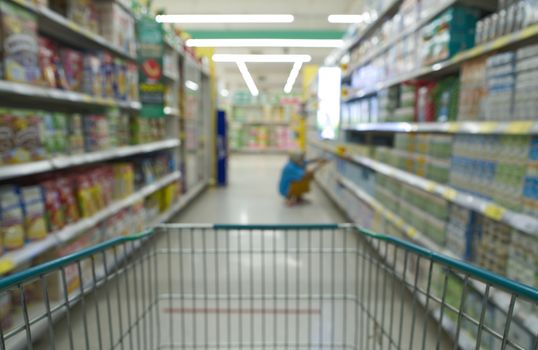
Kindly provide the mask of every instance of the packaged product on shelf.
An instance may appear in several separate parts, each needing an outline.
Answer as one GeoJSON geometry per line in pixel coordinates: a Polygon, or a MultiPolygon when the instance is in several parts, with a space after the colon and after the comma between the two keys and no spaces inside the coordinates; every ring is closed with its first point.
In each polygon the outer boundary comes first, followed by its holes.
{"type": "Polygon", "coordinates": [[[436,84],[435,82],[417,82],[416,113],[416,121],[420,123],[423,122],[432,122],[436,120],[435,112],[434,95],[434,91],[436,84]]]}
{"type": "Polygon", "coordinates": [[[435,117],[436,121],[441,122],[454,121],[457,119],[459,96],[459,80],[455,77],[450,77],[439,81],[433,91],[433,96],[435,107],[435,117]]]}
{"type": "Polygon", "coordinates": [[[20,188],[21,198],[25,219],[25,238],[30,241],[44,239],[47,234],[46,213],[44,200],[42,190],[40,186],[26,186],[20,188]]]}
{"type": "Polygon", "coordinates": [[[424,65],[430,64],[447,59],[459,52],[473,47],[475,38],[475,26],[479,16],[479,11],[472,9],[459,6],[453,6],[438,16],[422,29],[421,60],[424,65]]]}
{"type": "Polygon", "coordinates": [[[85,147],[84,143],[83,122],[83,118],[80,114],[76,113],[69,116],[68,119],[68,134],[69,153],[74,155],[75,154],[79,154],[84,152],[84,147],[85,147]]]}
{"type": "Polygon", "coordinates": [[[509,248],[509,253],[507,271],[507,276],[510,278],[532,286],[538,286],[538,239],[530,235],[514,229],[512,232],[512,239],[509,248]]]}
{"type": "Polygon", "coordinates": [[[96,4],[96,7],[99,15],[101,35],[120,49],[123,50],[131,55],[136,55],[135,21],[133,16],[132,16],[118,4],[114,2],[101,2],[96,4]]]}
{"type": "Polygon", "coordinates": [[[480,238],[477,246],[477,250],[474,255],[477,257],[477,263],[489,270],[498,273],[502,275],[506,275],[506,271],[508,260],[508,250],[511,243],[511,228],[504,224],[493,221],[482,216],[480,222],[481,231],[480,238]]]}
{"type": "Polygon", "coordinates": [[[123,198],[133,193],[134,193],[135,179],[134,166],[130,163],[120,163],[113,165],[114,182],[113,193],[113,197],[117,199],[123,198]]]}
{"type": "Polygon", "coordinates": [[[38,41],[39,47],[39,66],[41,73],[41,80],[44,85],[53,88],[57,87],[57,83],[56,79],[57,73],[57,55],[55,51],[55,47],[50,39],[39,35],[38,41]]]}
{"type": "Polygon", "coordinates": [[[139,101],[139,87],[138,68],[136,64],[137,63],[129,62],[127,64],[127,79],[128,101],[139,101]]]}
{"type": "Polygon", "coordinates": [[[103,86],[102,78],[101,63],[100,59],[98,55],[89,54],[85,54],[83,60],[83,87],[82,91],[90,95],[97,96],[103,96],[102,90],[103,86]]]}
{"type": "Polygon", "coordinates": [[[472,260],[472,244],[471,211],[465,208],[460,207],[454,204],[450,205],[450,211],[448,217],[446,239],[446,247],[458,257],[463,259],[472,260]]]}
{"type": "Polygon", "coordinates": [[[2,51],[4,73],[4,79],[12,81],[30,83],[36,83],[40,80],[41,74],[39,67],[38,57],[39,51],[38,45],[37,24],[37,19],[35,15],[29,11],[13,3],[6,1],[1,1],[0,5],[1,19],[2,23],[1,28],[3,46],[2,51]]]}
{"type": "Polygon", "coordinates": [[[19,110],[6,110],[0,110],[1,124],[6,125],[8,133],[11,137],[11,147],[5,156],[5,163],[10,164],[14,164],[40,160],[44,159],[46,155],[42,142],[41,131],[41,125],[42,121],[37,111],[19,110]]]}
{"type": "Polygon", "coordinates": [[[101,63],[101,71],[102,87],[101,89],[103,98],[104,97],[110,98],[114,97],[115,88],[114,85],[115,74],[114,71],[114,62],[113,58],[111,54],[103,51],[99,54],[101,63]]]}
{"type": "Polygon", "coordinates": [[[111,144],[111,136],[109,128],[109,123],[106,116],[98,115],[86,115],[83,119],[84,130],[85,138],[85,148],[86,152],[93,152],[108,149],[111,144]]]}
{"type": "Polygon", "coordinates": [[[72,21],[77,24],[95,33],[99,33],[99,25],[98,14],[95,7],[93,0],[67,0],[67,7],[65,16],[72,21]]]}
{"type": "Polygon", "coordinates": [[[22,205],[18,189],[14,186],[5,186],[0,188],[0,213],[1,217],[0,224],[0,231],[2,243],[1,246],[2,250],[10,250],[17,249],[23,246],[25,238],[23,205],[22,205]]]}
{"type": "Polygon", "coordinates": [[[113,63],[114,75],[113,81],[114,93],[114,98],[121,100],[126,100],[128,92],[127,79],[127,66],[125,61],[119,58],[115,58],[113,63]]]}
{"type": "Polygon", "coordinates": [[[480,114],[483,110],[483,103],[484,99],[487,94],[486,67],[487,57],[481,57],[463,63],[461,70],[460,81],[460,90],[459,101],[458,120],[481,120],[484,116],[480,114]]]}
{"type": "Polygon", "coordinates": [[[81,212],[79,208],[77,199],[75,183],[75,176],[67,176],[65,177],[61,177],[56,180],[56,185],[59,192],[62,209],[62,212],[64,217],[65,223],[72,223],[77,221],[80,217],[81,212]]]}
{"type": "Polygon", "coordinates": [[[94,215],[98,210],[98,203],[95,202],[95,198],[93,194],[92,182],[89,176],[84,174],[78,174],[74,176],[74,184],[75,184],[78,207],[79,208],[81,217],[85,218],[94,215]]]}
{"type": "Polygon", "coordinates": [[[55,232],[59,230],[65,226],[65,219],[64,212],[62,208],[62,203],[57,181],[51,180],[40,183],[43,192],[44,202],[46,212],[47,222],[47,227],[50,232],[55,232]]]}
{"type": "Polygon", "coordinates": [[[70,91],[82,91],[83,85],[84,68],[83,55],[80,51],[68,48],[60,48],[60,61],[61,63],[60,80],[59,80],[61,88],[70,91]]]}
{"type": "Polygon", "coordinates": [[[512,51],[492,56],[487,60],[486,69],[486,75],[488,94],[485,100],[483,113],[486,119],[493,120],[509,120],[513,114],[514,94],[516,82],[515,55],[512,51]]]}
{"type": "Polygon", "coordinates": [[[42,121],[41,125],[42,129],[41,134],[46,152],[48,156],[53,156],[61,154],[65,154],[69,152],[70,144],[69,145],[67,119],[66,115],[62,113],[42,112],[41,115],[42,121]]]}

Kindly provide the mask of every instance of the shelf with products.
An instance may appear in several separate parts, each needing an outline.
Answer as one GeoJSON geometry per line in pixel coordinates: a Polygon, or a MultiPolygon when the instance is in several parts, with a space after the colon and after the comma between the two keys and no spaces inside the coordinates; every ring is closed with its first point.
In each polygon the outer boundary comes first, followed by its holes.
{"type": "Polygon", "coordinates": [[[344,159],[362,165],[379,173],[416,188],[444,199],[468,209],[475,211],[493,220],[502,222],[534,237],[538,237],[538,220],[533,216],[510,210],[492,201],[479,196],[458,190],[451,186],[443,184],[437,182],[399,169],[395,167],[365,156],[349,155],[342,152],[345,146],[339,150],[334,146],[321,145],[316,143],[310,143],[314,146],[338,155],[344,159]]]}
{"type": "Polygon", "coordinates": [[[180,173],[176,172],[166,175],[152,184],[147,185],[123,199],[115,201],[101,210],[97,211],[92,215],[74,222],[54,232],[49,233],[41,240],[34,241],[24,245],[15,250],[9,251],[0,257],[0,274],[4,274],[15,270],[17,267],[29,262],[36,257],[52,248],[67,242],[75,238],[120,211],[133,205],[158,190],[180,179],[180,173]]]}
{"type": "Polygon", "coordinates": [[[370,36],[376,30],[382,26],[385,21],[395,15],[403,1],[404,0],[390,0],[386,7],[379,12],[381,12],[379,16],[376,15],[376,18],[362,30],[359,31],[358,36],[348,41],[343,48],[339,50],[337,55],[333,58],[337,61],[341,59],[346,53],[354,48],[360,44],[364,40],[370,36]]]}
{"type": "Polygon", "coordinates": [[[36,16],[39,31],[74,46],[87,49],[106,49],[122,57],[133,61],[136,60],[136,50],[134,26],[135,20],[126,6],[114,1],[96,4],[92,3],[89,9],[87,3],[81,2],[71,2],[67,5],[52,1],[47,5],[21,0],[6,0],[11,3],[19,5],[36,16]]]}
{"type": "MultiPolygon", "coordinates": [[[[369,82],[367,85],[354,90],[345,101],[349,101],[374,94],[381,90],[410,80],[421,79],[428,79],[457,72],[465,62],[481,57],[499,50],[515,49],[527,44],[538,35],[538,27],[535,23],[537,17],[532,4],[520,11],[528,11],[526,21],[517,25],[511,22],[512,27],[507,26],[498,31],[482,40],[478,41],[464,50],[454,53],[443,59],[434,60],[430,63],[415,64],[412,68],[409,64],[398,69],[388,69],[386,74],[382,74],[372,79],[361,79],[369,82]]],[[[357,71],[357,67],[368,67],[367,62],[376,62],[377,67],[382,62],[375,58],[368,56],[373,50],[365,50],[368,59],[360,60],[361,64],[353,64],[354,70],[345,77],[348,81],[357,71]]],[[[504,17],[508,11],[513,15],[517,4],[516,3],[501,11],[504,17]]],[[[477,31],[483,32],[482,27],[487,18],[476,21],[477,31]]],[[[376,70],[381,73],[386,70],[381,67],[376,70]]],[[[407,62],[415,62],[416,60],[410,58],[407,62]]],[[[379,43],[375,43],[375,47],[379,47],[379,43]]],[[[386,52],[380,50],[379,55],[386,52]]],[[[480,34],[476,33],[477,41],[480,34]]],[[[396,45],[392,40],[389,44],[396,45]]],[[[447,11],[438,18],[446,15],[447,11]]],[[[387,60],[383,65],[392,60],[387,60]]],[[[473,33],[475,28],[472,25],[473,33]]],[[[474,43],[476,38],[472,38],[474,43]]]]}
{"type": "MultiPolygon", "coordinates": [[[[206,188],[207,183],[202,183],[179,197],[179,198],[174,204],[152,219],[140,227],[141,230],[154,227],[164,222],[166,222],[183,209],[206,188]]],[[[144,241],[125,245],[125,249],[118,249],[117,257],[113,258],[107,259],[107,273],[110,274],[120,267],[122,262],[138,250],[144,243],[144,241]]],[[[84,279],[83,290],[86,295],[103,285],[106,274],[103,261],[99,261],[95,266],[95,278],[92,277],[84,279]]],[[[44,319],[33,324],[31,330],[33,339],[39,339],[44,336],[48,329],[48,325],[44,319]]],[[[18,333],[20,334],[9,340],[9,347],[15,349],[22,349],[26,348],[26,336],[22,333],[18,333]]],[[[52,322],[54,323],[62,319],[66,314],[66,308],[61,308],[57,309],[57,305],[53,303],[50,308],[55,311],[52,316],[52,322]]],[[[69,303],[72,307],[81,300],[80,288],[71,290],[68,296],[69,303]]],[[[40,301],[33,302],[32,300],[28,300],[28,313],[31,317],[41,311],[40,301]]],[[[22,320],[22,314],[16,307],[12,312],[16,317],[9,322],[14,326],[21,324],[22,320]]],[[[87,248],[76,241],[78,249],[87,248]]],[[[9,332],[9,327],[4,323],[4,331],[9,332]]],[[[117,236],[111,236],[107,239],[119,237],[117,236]]],[[[68,253],[65,247],[63,249],[67,255],[68,253]]],[[[83,270],[83,277],[86,272],[83,270]]],[[[84,268],[88,266],[83,265],[84,268]]]]}
{"type": "MultiPolygon", "coordinates": [[[[80,46],[82,42],[68,30],[59,30],[60,36],[43,33],[42,29],[50,30],[55,26],[49,23],[40,28],[38,18],[33,11],[8,1],[1,1],[0,6],[0,22],[5,42],[12,42],[15,49],[23,51],[11,51],[9,46],[4,50],[2,59],[3,67],[0,84],[0,94],[10,98],[10,103],[21,102],[27,104],[27,97],[40,104],[67,104],[83,106],[113,106],[129,109],[140,109],[138,98],[138,70],[136,62],[132,59],[126,59],[115,52],[101,47],[92,48],[80,46]],[[21,29],[13,25],[18,22],[24,22],[25,26],[21,29]],[[23,36],[25,41],[22,46],[16,44],[23,36]],[[63,36],[71,38],[70,43],[63,36]]],[[[123,38],[134,45],[134,19],[131,18],[130,25],[125,25],[123,38]],[[133,35],[127,39],[129,31],[133,35]]],[[[117,29],[112,30],[111,36],[118,35],[117,29]]],[[[107,22],[107,17],[103,14],[103,21],[107,22]]],[[[61,18],[51,10],[46,10],[51,13],[61,18]]],[[[132,45],[133,55],[136,47],[132,45]]],[[[75,9],[69,10],[74,13],[75,9]]]]}
{"type": "MultiPolygon", "coordinates": [[[[345,177],[334,169],[327,169],[316,175],[317,182],[339,207],[355,222],[359,225],[391,234],[402,235],[410,240],[435,252],[454,258],[459,258],[450,250],[443,247],[418,230],[412,225],[408,224],[410,217],[399,214],[388,208],[387,203],[382,200],[378,200],[364,190],[360,188],[360,184],[345,177]],[[376,215],[380,215],[382,221],[375,220],[376,215]],[[390,223],[390,227],[383,226],[382,222],[390,223]]],[[[517,304],[513,315],[520,329],[518,340],[524,344],[533,342],[533,336],[538,330],[537,317],[531,306],[526,303],[517,304]]],[[[493,308],[488,312],[500,314],[498,316],[506,315],[510,304],[510,296],[501,290],[497,289],[490,289],[487,297],[493,308]]],[[[477,281],[473,281],[469,283],[473,293],[477,293],[482,298],[485,294],[485,286],[477,281]]],[[[472,345],[471,347],[463,346],[462,348],[474,348],[475,341],[472,334],[467,334],[464,340],[460,339],[460,345],[472,345]]],[[[443,324],[444,327],[450,324],[443,324]]]]}

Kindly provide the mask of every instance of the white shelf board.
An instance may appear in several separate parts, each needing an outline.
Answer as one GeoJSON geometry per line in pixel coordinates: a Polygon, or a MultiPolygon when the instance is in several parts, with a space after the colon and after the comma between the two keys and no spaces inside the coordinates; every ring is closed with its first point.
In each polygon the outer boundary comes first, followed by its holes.
{"type": "Polygon", "coordinates": [[[361,123],[351,126],[342,129],[347,131],[370,132],[407,133],[413,133],[430,132],[434,133],[465,134],[497,134],[520,135],[531,135],[538,134],[538,122],[532,121],[462,121],[458,122],[445,122],[417,123],[399,122],[361,123]]]}
{"type": "Polygon", "coordinates": [[[125,146],[103,151],[66,156],[61,156],[47,160],[0,167],[0,180],[30,175],[60,169],[98,162],[113,159],[139,154],[143,154],[176,147],[180,146],[180,141],[171,139],[145,144],[129,146],[125,146]]]}
{"type": "Polygon", "coordinates": [[[111,98],[107,98],[97,97],[82,93],[57,89],[9,81],[4,80],[0,80],[0,95],[34,98],[50,102],[57,102],[79,104],[90,106],[117,107],[127,109],[138,110],[142,107],[139,101],[125,101],[115,100],[111,98]]]}
{"type": "Polygon", "coordinates": [[[27,262],[51,248],[66,242],[78,236],[89,229],[90,229],[105,219],[143,199],[154,192],[180,178],[180,173],[177,171],[166,176],[152,184],[146,186],[137,192],[124,199],[115,202],[97,213],[91,217],[79,220],[75,223],[69,225],[57,232],[48,234],[45,239],[28,244],[21,248],[7,253],[0,257],[0,273],[3,274],[12,271],[17,267],[27,262]]]}

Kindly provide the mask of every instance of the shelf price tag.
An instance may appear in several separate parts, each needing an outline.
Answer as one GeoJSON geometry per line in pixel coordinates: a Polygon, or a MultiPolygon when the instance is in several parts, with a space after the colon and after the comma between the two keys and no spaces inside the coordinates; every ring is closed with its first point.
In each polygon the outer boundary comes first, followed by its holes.
{"type": "Polygon", "coordinates": [[[484,122],[479,124],[479,131],[482,133],[491,133],[497,129],[498,125],[498,123],[496,122],[484,122]]]}
{"type": "Polygon", "coordinates": [[[418,233],[416,229],[412,227],[409,227],[406,232],[409,237],[414,238],[416,237],[418,233]]]}
{"type": "Polygon", "coordinates": [[[458,131],[459,131],[459,123],[455,122],[450,122],[448,123],[447,124],[447,131],[450,133],[454,133],[458,131]]]}
{"type": "Polygon", "coordinates": [[[456,198],[457,194],[457,193],[454,189],[448,188],[443,193],[443,195],[446,199],[453,200],[456,198]]]}
{"type": "Polygon", "coordinates": [[[11,271],[15,266],[14,262],[10,259],[7,259],[3,258],[5,259],[0,259],[0,275],[2,275],[11,271]]]}
{"type": "Polygon", "coordinates": [[[534,123],[529,121],[523,121],[519,122],[513,122],[509,123],[506,129],[507,132],[511,134],[528,134],[531,129],[534,123]]]}
{"type": "Polygon", "coordinates": [[[487,205],[484,211],[485,215],[489,218],[499,221],[503,218],[505,211],[506,210],[502,208],[497,205],[493,204],[488,204],[490,205],[487,205]]]}

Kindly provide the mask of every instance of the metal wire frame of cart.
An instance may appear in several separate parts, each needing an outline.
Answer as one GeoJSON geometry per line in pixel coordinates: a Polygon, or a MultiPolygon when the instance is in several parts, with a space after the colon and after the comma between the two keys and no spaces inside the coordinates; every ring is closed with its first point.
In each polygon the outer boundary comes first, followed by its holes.
{"type": "Polygon", "coordinates": [[[141,234],[118,238],[4,278],[0,282],[2,328],[0,348],[71,349],[357,349],[537,349],[537,332],[524,338],[516,322],[518,310],[538,310],[538,290],[506,279],[479,268],[435,253],[392,236],[379,235],[352,225],[197,225],[167,224],[141,234]],[[490,295],[504,293],[509,301],[504,318],[491,319],[490,295]],[[482,298],[468,299],[480,289],[482,298]],[[455,290],[455,280],[464,287],[455,290]]]}

